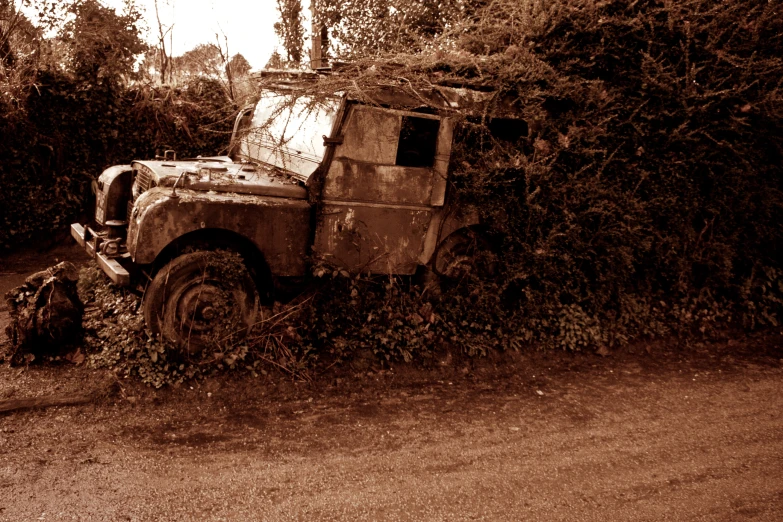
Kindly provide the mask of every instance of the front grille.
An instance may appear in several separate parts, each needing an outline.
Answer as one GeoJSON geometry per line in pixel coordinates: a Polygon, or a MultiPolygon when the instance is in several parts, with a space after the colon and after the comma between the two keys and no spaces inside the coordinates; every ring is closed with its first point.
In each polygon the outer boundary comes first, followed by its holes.
{"type": "Polygon", "coordinates": [[[133,172],[135,176],[132,188],[131,198],[127,206],[127,219],[130,223],[134,205],[137,199],[148,190],[156,186],[152,173],[149,169],[143,166],[141,166],[133,172]]]}
{"type": "Polygon", "coordinates": [[[137,175],[136,179],[138,186],[138,193],[139,195],[147,191],[151,186],[152,180],[151,173],[146,169],[142,168],[137,171],[137,175]]]}

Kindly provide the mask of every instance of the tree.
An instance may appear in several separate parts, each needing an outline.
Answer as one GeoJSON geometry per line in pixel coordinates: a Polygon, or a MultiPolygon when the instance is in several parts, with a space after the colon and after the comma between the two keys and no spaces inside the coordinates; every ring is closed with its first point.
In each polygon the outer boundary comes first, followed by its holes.
{"type": "Polygon", "coordinates": [[[280,55],[279,50],[275,48],[268,61],[265,66],[265,68],[270,69],[282,69],[284,66],[284,58],[280,55]]]}
{"type": "Polygon", "coordinates": [[[0,3],[0,64],[5,68],[12,68],[15,62],[15,56],[11,46],[11,37],[20,21],[22,16],[8,0],[2,0],[0,3]]]}
{"type": "Polygon", "coordinates": [[[171,58],[172,83],[179,85],[187,85],[200,78],[206,78],[217,81],[222,85],[228,101],[236,102],[239,96],[237,89],[237,84],[248,75],[252,67],[245,57],[240,54],[236,54],[230,57],[228,47],[227,38],[222,45],[217,37],[217,43],[200,44],[180,56],[171,58]]]}
{"type": "Polygon", "coordinates": [[[337,58],[350,59],[396,52],[417,52],[423,50],[432,39],[441,35],[448,30],[455,21],[465,14],[465,7],[461,0],[312,0],[316,2],[315,27],[325,26],[330,31],[330,52],[337,58]]]}
{"type": "Polygon", "coordinates": [[[179,56],[172,58],[171,62],[174,72],[172,76],[177,79],[177,83],[183,82],[185,83],[190,79],[203,76],[215,79],[219,79],[222,75],[222,60],[220,50],[215,44],[209,43],[207,44],[200,44],[179,56]]]}
{"type": "Polygon", "coordinates": [[[78,0],[68,6],[67,11],[73,18],[66,22],[60,34],[60,38],[66,45],[68,54],[66,61],[69,69],[79,78],[100,83],[104,81],[119,82],[134,76],[137,57],[148,48],[142,39],[138,25],[141,15],[132,0],[125,0],[125,11],[121,14],[104,6],[97,0],[78,0]]]}
{"type": "Polygon", "coordinates": [[[300,0],[277,0],[277,6],[281,17],[279,22],[275,23],[274,27],[275,31],[282,41],[287,57],[287,63],[295,67],[302,63],[304,42],[304,30],[301,4],[300,0]]]}
{"type": "Polygon", "coordinates": [[[228,64],[230,70],[233,77],[238,78],[245,76],[251,71],[252,67],[245,57],[239,53],[236,53],[231,59],[228,64]]]}
{"type": "Polygon", "coordinates": [[[19,108],[19,100],[23,98],[33,80],[33,75],[17,65],[20,52],[19,37],[23,33],[22,28],[28,21],[10,0],[0,0],[0,123],[7,127],[7,122],[2,121],[2,117],[14,112],[19,108]]]}
{"type": "Polygon", "coordinates": [[[12,75],[20,61],[29,65],[30,59],[37,55],[40,31],[36,29],[18,8],[15,3],[10,0],[0,0],[0,78],[7,82],[12,75]]]}
{"type": "Polygon", "coordinates": [[[154,0],[155,11],[158,28],[158,46],[155,55],[157,59],[157,66],[161,83],[171,82],[173,74],[172,57],[166,46],[166,38],[169,37],[170,41],[169,48],[171,48],[171,39],[173,39],[172,31],[173,31],[173,24],[167,27],[163,25],[160,15],[158,0],[154,0]]]}
{"type": "Polygon", "coordinates": [[[246,104],[256,93],[256,86],[249,74],[252,68],[251,64],[247,60],[243,55],[236,53],[229,61],[226,67],[226,75],[231,78],[232,94],[233,92],[232,100],[236,105],[241,106],[246,104]]]}

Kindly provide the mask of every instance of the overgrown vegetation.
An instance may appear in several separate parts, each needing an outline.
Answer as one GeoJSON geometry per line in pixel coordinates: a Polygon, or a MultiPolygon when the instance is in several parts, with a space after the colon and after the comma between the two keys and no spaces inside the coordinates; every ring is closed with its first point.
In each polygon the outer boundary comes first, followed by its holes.
{"type": "MultiPolygon", "coordinates": [[[[318,90],[343,91],[372,102],[372,87],[388,83],[408,90],[413,96],[436,85],[463,86],[496,94],[480,117],[454,111],[461,122],[451,166],[453,189],[460,200],[481,212],[486,228],[499,242],[501,273],[494,282],[466,284],[467,293],[442,298],[435,308],[441,317],[453,309],[467,318],[444,322],[458,326],[460,344],[471,350],[477,346],[461,327],[478,323],[494,334],[488,343],[506,346],[526,340],[553,347],[602,350],[640,338],[665,335],[707,334],[729,324],[751,328],[779,325],[783,292],[781,275],[783,120],[783,9],[778,2],[693,0],[686,2],[601,2],[570,0],[527,1],[500,0],[477,4],[445,25],[439,37],[424,46],[434,52],[361,59],[318,85],[318,90]],[[508,132],[503,120],[511,111],[527,123],[526,132],[508,132]],[[464,295],[479,296],[481,305],[465,300],[464,295]]],[[[317,316],[330,314],[348,296],[334,292],[317,316]]],[[[379,304],[370,300],[364,317],[379,304]]],[[[354,344],[361,345],[368,338],[355,336],[354,344]]],[[[435,344],[449,337],[437,334],[435,344]]],[[[354,47],[347,55],[362,55],[354,47]]],[[[344,327],[360,328],[349,320],[344,327]]]]}
{"type": "MultiPolygon", "coordinates": [[[[315,282],[289,302],[264,309],[248,337],[238,342],[216,342],[195,353],[179,350],[150,334],[144,324],[141,312],[142,299],[138,294],[110,285],[98,266],[81,271],[79,285],[80,298],[85,302],[85,341],[87,364],[97,368],[110,368],[122,376],[135,377],[152,386],[159,387],[222,372],[240,372],[256,377],[272,372],[308,381],[315,372],[354,363],[358,357],[384,364],[415,361],[421,363],[433,358],[435,348],[447,347],[458,352],[463,346],[468,356],[486,355],[487,350],[517,348],[528,340],[505,328],[496,331],[490,320],[496,309],[492,295],[481,290],[466,295],[458,285],[442,295],[434,286],[414,284],[410,279],[350,275],[344,271],[327,271],[322,267],[316,268],[315,282]]],[[[224,254],[217,254],[229,264],[232,256],[224,254]]]]}
{"type": "Polygon", "coordinates": [[[447,75],[458,73],[480,82],[481,75],[499,78],[502,93],[514,96],[531,132],[512,147],[489,138],[483,128],[466,124],[464,141],[473,145],[455,171],[464,196],[477,202],[489,225],[502,233],[505,259],[501,294],[519,325],[537,325],[557,316],[560,325],[535,328],[537,338],[569,347],[609,345],[641,336],[711,329],[712,324],[730,321],[747,326],[777,326],[783,289],[780,273],[783,208],[781,166],[783,155],[783,84],[783,15],[780,4],[763,2],[719,2],[699,0],[681,3],[651,2],[536,2],[521,6],[514,2],[495,2],[467,29],[460,43],[464,49],[486,55],[483,65],[460,60],[437,67],[447,75]],[[510,31],[500,19],[518,20],[510,31]],[[501,197],[506,203],[501,209],[495,204],[501,197]],[[562,329],[575,332],[571,341],[562,329]],[[753,305],[763,295],[764,306],[753,305]]]}
{"type": "MultiPolygon", "coordinates": [[[[86,363],[95,368],[109,368],[121,376],[137,378],[154,387],[181,383],[188,380],[222,372],[241,372],[255,377],[275,370],[297,378],[307,379],[315,366],[316,359],[310,349],[302,344],[302,323],[294,318],[311,298],[286,305],[276,304],[275,309],[267,309],[249,337],[237,343],[223,339],[219,342],[210,343],[203,350],[191,353],[186,350],[180,350],[150,334],[144,323],[141,311],[142,299],[138,294],[108,284],[104,274],[96,265],[81,271],[79,282],[79,296],[85,303],[85,333],[86,363]]],[[[231,264],[232,256],[215,253],[216,258],[231,264]]],[[[228,277],[232,277],[230,267],[228,277]]]]}
{"type": "MultiPolygon", "coordinates": [[[[783,8],[779,2],[698,0],[633,2],[580,0],[495,0],[459,10],[424,41],[427,31],[416,32],[416,45],[405,39],[405,49],[427,49],[427,53],[371,56],[354,46],[344,56],[358,57],[353,65],[318,83],[317,90],[364,96],[375,86],[392,84],[415,94],[434,85],[460,86],[495,93],[482,116],[453,112],[460,123],[451,168],[451,189],[460,201],[477,209],[500,254],[499,273],[492,281],[464,280],[439,292],[410,280],[347,276],[318,266],[316,275],[333,275],[322,286],[285,306],[247,343],[217,353],[223,366],[268,364],[291,372],[311,364],[314,357],[338,361],[359,350],[370,350],[382,359],[426,358],[435,347],[452,346],[471,354],[525,345],[604,351],[634,340],[669,335],[708,336],[729,325],[751,328],[778,326],[783,308],[783,174],[783,8]],[[508,101],[527,126],[524,132],[503,132],[508,101]]],[[[35,219],[53,225],[83,203],[86,183],[100,162],[139,155],[172,136],[163,130],[190,129],[190,142],[170,145],[182,151],[199,144],[214,152],[221,146],[194,138],[190,117],[157,119],[159,103],[188,106],[143,90],[133,98],[135,112],[112,102],[96,106],[104,87],[64,84],[59,72],[50,72],[52,81],[36,83],[43,92],[20,101],[5,98],[4,129],[15,129],[2,143],[3,206],[30,204],[16,223],[17,235],[30,236],[35,219]],[[51,167],[64,151],[74,155],[69,169],[51,167]],[[96,117],[97,135],[73,115],[96,117]],[[45,93],[64,104],[37,107],[45,93]],[[114,125],[120,115],[139,119],[114,125]],[[121,132],[131,127],[141,133],[138,138],[121,132]],[[39,150],[33,162],[24,151],[39,150]]],[[[164,351],[152,344],[132,357],[157,363],[164,351]]],[[[178,364],[167,369],[169,375],[196,375],[186,368],[178,364]]],[[[211,123],[221,110],[216,103],[214,113],[196,113],[211,123]]],[[[137,333],[113,333],[108,338],[137,337],[137,333]]],[[[357,47],[371,33],[354,35],[357,47]]],[[[382,50],[395,52],[393,42],[382,50]]]]}
{"type": "Polygon", "coordinates": [[[56,17],[48,24],[36,29],[17,11],[13,2],[0,2],[0,40],[3,44],[3,62],[0,68],[0,159],[0,249],[6,249],[30,239],[37,239],[65,229],[76,216],[92,212],[91,184],[105,167],[139,158],[152,158],[158,150],[175,149],[182,158],[206,152],[217,153],[226,148],[236,108],[226,95],[225,88],[217,79],[194,77],[184,88],[156,87],[143,81],[135,67],[136,57],[146,49],[137,27],[139,16],[130,2],[125,13],[119,14],[94,0],[81,0],[62,4],[41,4],[42,15],[56,17]],[[57,38],[43,38],[46,27],[60,27],[57,38]],[[68,11],[57,16],[58,8],[68,11]]]}
{"type": "Polygon", "coordinates": [[[5,210],[0,235],[0,246],[9,247],[24,241],[62,230],[77,216],[91,212],[93,205],[90,184],[108,165],[125,163],[134,158],[151,158],[166,149],[176,150],[181,157],[192,157],[206,150],[219,152],[225,148],[234,112],[225,102],[220,86],[209,80],[197,80],[183,91],[149,86],[118,90],[108,86],[86,85],[56,71],[46,70],[37,74],[34,92],[26,98],[24,109],[0,114],[0,155],[4,158],[0,165],[0,204],[5,210]]]}

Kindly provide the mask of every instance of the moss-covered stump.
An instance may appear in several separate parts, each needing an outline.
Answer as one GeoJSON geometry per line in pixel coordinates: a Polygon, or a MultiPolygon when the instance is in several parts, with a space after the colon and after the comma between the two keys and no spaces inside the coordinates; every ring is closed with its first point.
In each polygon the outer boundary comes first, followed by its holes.
{"type": "Polygon", "coordinates": [[[9,306],[11,321],[5,331],[12,345],[6,357],[13,364],[32,361],[45,355],[59,355],[81,340],[83,307],[77,292],[78,270],[71,262],[62,262],[54,266],[34,274],[27,278],[24,284],[6,293],[5,298],[9,306]]]}

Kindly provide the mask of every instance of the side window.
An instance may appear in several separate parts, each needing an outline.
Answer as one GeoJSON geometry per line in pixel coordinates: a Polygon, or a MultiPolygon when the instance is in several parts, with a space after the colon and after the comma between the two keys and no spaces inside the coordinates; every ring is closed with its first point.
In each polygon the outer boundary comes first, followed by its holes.
{"type": "Polygon", "coordinates": [[[397,152],[396,165],[410,167],[432,167],[434,163],[440,124],[440,120],[436,119],[407,116],[403,116],[397,152]]]}

